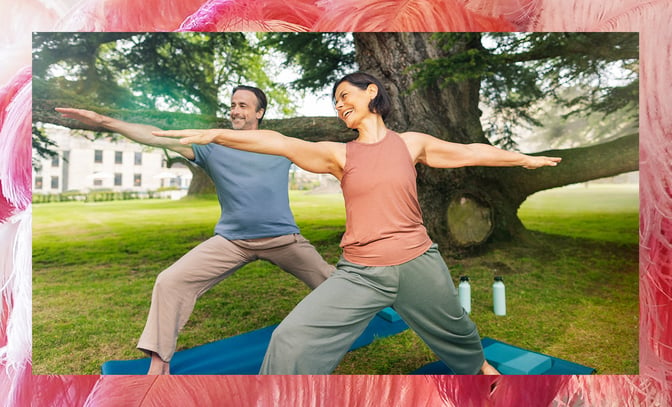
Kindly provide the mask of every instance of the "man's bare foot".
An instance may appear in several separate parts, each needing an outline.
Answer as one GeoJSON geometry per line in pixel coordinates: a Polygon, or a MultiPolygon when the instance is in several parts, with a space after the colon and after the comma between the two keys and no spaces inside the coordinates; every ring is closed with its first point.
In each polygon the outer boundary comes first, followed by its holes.
{"type": "Polygon", "coordinates": [[[151,352],[151,360],[149,369],[147,375],[170,375],[170,366],[169,362],[163,361],[155,352],[151,352]]]}
{"type": "Polygon", "coordinates": [[[499,375],[502,374],[498,371],[491,365],[486,361],[484,361],[479,373],[485,375],[499,375]]]}

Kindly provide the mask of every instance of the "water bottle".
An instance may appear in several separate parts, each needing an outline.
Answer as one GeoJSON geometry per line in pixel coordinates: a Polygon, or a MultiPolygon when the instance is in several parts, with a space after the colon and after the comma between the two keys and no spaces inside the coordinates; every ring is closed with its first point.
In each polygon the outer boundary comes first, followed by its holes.
{"type": "Polygon", "coordinates": [[[494,278],[493,289],[493,299],[494,311],[495,315],[502,316],[506,315],[505,287],[501,276],[497,276],[494,278]]]}
{"type": "Polygon", "coordinates": [[[458,294],[461,305],[468,314],[471,310],[471,290],[468,276],[460,276],[460,282],[458,288],[458,294]]]}

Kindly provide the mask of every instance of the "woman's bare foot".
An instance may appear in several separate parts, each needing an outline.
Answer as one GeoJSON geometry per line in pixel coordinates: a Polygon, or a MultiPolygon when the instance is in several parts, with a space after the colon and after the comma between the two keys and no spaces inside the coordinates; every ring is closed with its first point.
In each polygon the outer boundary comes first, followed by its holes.
{"type": "MultiPolygon", "coordinates": [[[[498,371],[491,365],[486,361],[485,360],[479,372],[480,374],[487,375],[500,375],[502,374],[498,371]]],[[[493,378],[493,382],[491,384],[490,388],[490,392],[491,396],[492,394],[495,390],[497,386],[498,382],[499,379],[495,378],[493,378]]]]}
{"type": "Polygon", "coordinates": [[[485,360],[480,370],[480,374],[487,375],[499,375],[502,374],[498,371],[491,365],[486,361],[485,360]]]}
{"type": "Polygon", "coordinates": [[[155,352],[151,352],[151,360],[149,369],[147,375],[170,375],[170,366],[169,362],[163,361],[155,352]]]}

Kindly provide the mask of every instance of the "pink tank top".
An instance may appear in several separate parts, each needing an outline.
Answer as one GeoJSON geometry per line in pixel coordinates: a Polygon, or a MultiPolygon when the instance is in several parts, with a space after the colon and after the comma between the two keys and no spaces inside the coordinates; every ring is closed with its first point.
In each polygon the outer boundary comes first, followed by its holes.
{"type": "Polygon", "coordinates": [[[384,266],[397,265],[413,259],[428,250],[432,243],[422,222],[422,213],[418,202],[416,181],[417,173],[406,145],[398,133],[388,130],[386,136],[379,142],[368,144],[353,141],[346,144],[346,163],[341,181],[346,211],[346,230],[341,242],[344,257],[347,261],[367,266],[384,266]]]}

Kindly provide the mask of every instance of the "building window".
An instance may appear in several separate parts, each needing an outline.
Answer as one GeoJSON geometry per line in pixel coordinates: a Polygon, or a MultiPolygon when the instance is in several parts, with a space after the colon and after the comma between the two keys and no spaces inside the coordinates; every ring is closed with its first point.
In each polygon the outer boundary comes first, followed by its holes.
{"type": "Polygon", "coordinates": [[[100,187],[103,185],[103,180],[98,178],[97,178],[93,180],[93,186],[100,187]]]}
{"type": "Polygon", "coordinates": [[[121,151],[115,151],[115,164],[123,164],[123,152],[121,151]]]}
{"type": "Polygon", "coordinates": [[[60,159],[58,155],[54,155],[51,159],[51,167],[59,167],[60,161],[60,159]]]}
{"type": "Polygon", "coordinates": [[[135,187],[139,187],[142,186],[142,175],[140,174],[134,174],[134,179],[133,184],[135,187]]]}
{"type": "Polygon", "coordinates": [[[39,176],[35,178],[35,189],[42,189],[43,187],[43,177],[41,176],[39,176]]]}
{"type": "Polygon", "coordinates": [[[134,161],[135,165],[142,165],[142,152],[135,152],[134,159],[134,161]]]}
{"type": "Polygon", "coordinates": [[[103,151],[101,150],[95,150],[94,153],[94,163],[102,163],[103,161],[103,151]]]}
{"type": "Polygon", "coordinates": [[[51,179],[51,189],[58,189],[59,187],[59,177],[57,176],[52,176],[51,179]]]}
{"type": "Polygon", "coordinates": [[[121,186],[122,184],[122,173],[115,173],[114,176],[114,186],[121,186]]]}

